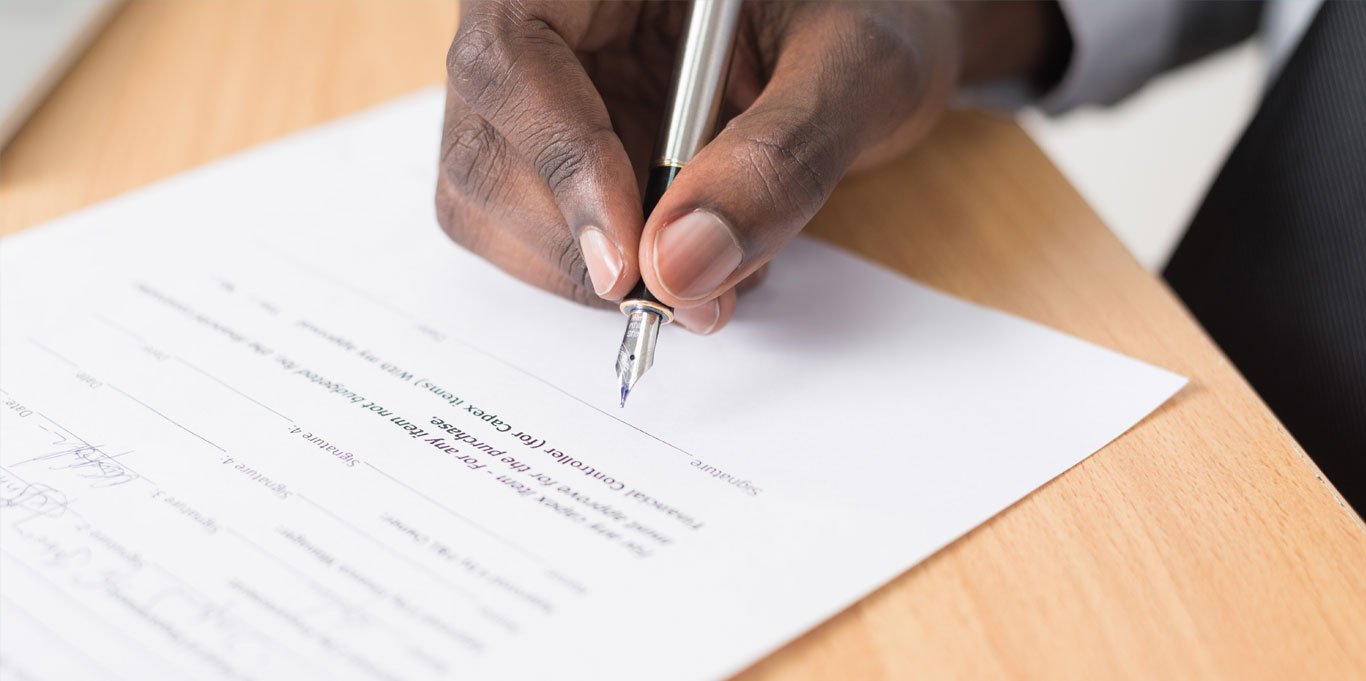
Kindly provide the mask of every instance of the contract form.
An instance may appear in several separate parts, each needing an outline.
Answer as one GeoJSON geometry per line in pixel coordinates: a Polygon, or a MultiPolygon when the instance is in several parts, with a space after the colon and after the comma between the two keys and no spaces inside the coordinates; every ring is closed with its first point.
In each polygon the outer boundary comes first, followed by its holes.
{"type": "Polygon", "coordinates": [[[767,284],[744,298],[733,324],[714,338],[667,332],[670,355],[626,409],[618,409],[610,353],[620,332],[619,314],[578,307],[515,280],[447,241],[431,208],[443,93],[426,91],[205,166],[0,242],[0,673],[40,679],[719,679],[729,676],[849,605],[1104,446],[1162,403],[1185,383],[1176,375],[1015,317],[955,299],[811,239],[800,238],[779,256],[767,284]]]}

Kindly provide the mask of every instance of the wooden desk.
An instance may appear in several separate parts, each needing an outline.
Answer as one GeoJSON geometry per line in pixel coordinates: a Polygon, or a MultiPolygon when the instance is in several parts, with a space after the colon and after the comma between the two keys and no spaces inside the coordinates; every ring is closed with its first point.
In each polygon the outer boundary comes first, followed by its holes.
{"type": "MultiPolygon", "coordinates": [[[[1366,530],[1162,283],[1142,270],[1016,125],[981,115],[951,115],[920,150],[884,170],[845,182],[810,227],[817,234],[955,294],[1021,315],[1192,377],[1192,384],[1141,424],[1089,459],[842,614],[774,654],[744,674],[745,679],[1068,678],[1366,679],[1366,530]]],[[[423,1],[203,2],[133,2],[123,12],[0,158],[0,234],[12,232],[245,147],[444,79],[443,55],[456,23],[455,5],[423,1]]]]}

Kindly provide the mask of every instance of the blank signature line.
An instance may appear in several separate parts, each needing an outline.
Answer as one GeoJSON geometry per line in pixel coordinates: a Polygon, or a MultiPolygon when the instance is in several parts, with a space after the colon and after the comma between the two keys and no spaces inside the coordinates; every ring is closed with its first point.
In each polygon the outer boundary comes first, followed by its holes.
{"type": "MultiPolygon", "coordinates": [[[[243,398],[272,413],[292,423],[292,419],[236,388],[213,374],[178,356],[171,356],[179,363],[214,381],[243,398]]],[[[143,337],[124,326],[115,322],[100,314],[92,314],[94,319],[147,347],[154,346],[143,337]]]]}
{"type": "Polygon", "coordinates": [[[101,314],[93,314],[92,317],[103,324],[121,333],[146,346],[152,345],[142,337],[123,326],[114,322],[101,314]]]}
{"type": "Polygon", "coordinates": [[[74,368],[79,369],[78,365],[76,363],[44,344],[31,337],[30,336],[27,340],[32,344],[47,353],[74,368]]]}
{"type": "Polygon", "coordinates": [[[192,430],[183,425],[142,401],[110,383],[106,382],[103,385],[112,389],[156,414],[165,420],[222,452],[226,452],[227,450],[192,430]]]}
{"type": "MultiPolygon", "coordinates": [[[[444,331],[447,340],[465,347],[519,372],[573,399],[601,414],[691,458],[696,458],[693,454],[682,448],[647,431],[577,396],[545,378],[536,374],[457,335],[444,331]]],[[[427,323],[419,317],[385,300],[378,298],[343,279],[318,270],[309,264],[273,249],[262,249],[294,265],[300,271],[344,289],[361,298],[419,327],[429,327],[427,323]]],[[[263,246],[262,242],[258,242],[258,246],[263,246]]]]}
{"type": "Polygon", "coordinates": [[[451,335],[449,339],[521,373],[549,387],[605,416],[679,452],[691,458],[697,458],[692,454],[684,449],[673,444],[581,398],[550,381],[519,366],[464,339],[451,335]]]}
{"type": "Polygon", "coordinates": [[[210,373],[191,363],[178,356],[173,356],[176,361],[218,383],[229,390],[287,421],[293,423],[294,421],[287,416],[264,404],[210,373]]]}

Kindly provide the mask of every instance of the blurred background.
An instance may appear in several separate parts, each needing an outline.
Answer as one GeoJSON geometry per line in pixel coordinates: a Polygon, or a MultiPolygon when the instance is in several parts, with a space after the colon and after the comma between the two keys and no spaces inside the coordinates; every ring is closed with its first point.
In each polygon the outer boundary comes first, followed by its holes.
{"type": "MultiPolygon", "coordinates": [[[[1110,108],[1087,107],[1052,118],[1035,111],[1020,112],[1018,120],[1145,268],[1159,271],[1252,113],[1273,65],[1267,57],[1277,40],[1290,38],[1273,36],[1247,42],[1157,78],[1133,96],[1110,108]]],[[[121,0],[0,0],[0,152],[57,82],[121,8],[121,0]]]]}
{"type": "Polygon", "coordinates": [[[1241,133],[1255,111],[1269,68],[1266,46],[1254,39],[1158,77],[1138,92],[1110,108],[1087,107],[1051,118],[1031,109],[1020,113],[1017,120],[1147,270],[1160,271],[1241,133]]]}

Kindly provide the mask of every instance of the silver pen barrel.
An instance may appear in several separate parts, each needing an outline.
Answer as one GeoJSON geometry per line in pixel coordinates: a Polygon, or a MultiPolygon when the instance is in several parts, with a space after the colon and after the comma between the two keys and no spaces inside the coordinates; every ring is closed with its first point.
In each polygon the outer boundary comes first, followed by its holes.
{"type": "Polygon", "coordinates": [[[715,130],[732,53],[742,0],[691,0],[673,71],[670,95],[665,108],[666,116],[659,133],[654,165],[671,165],[680,167],[689,161],[708,141],[715,130]]]}
{"type": "MultiPolygon", "coordinates": [[[[670,93],[656,145],[655,159],[649,174],[644,199],[644,211],[647,218],[678,172],[710,138],[715,129],[730,62],[742,0],[691,0],[685,20],[673,71],[670,93]]],[[[659,327],[672,321],[672,311],[657,301],[641,281],[619,305],[628,322],[616,363],[622,407],[637,382],[653,364],[659,327]]]]}

